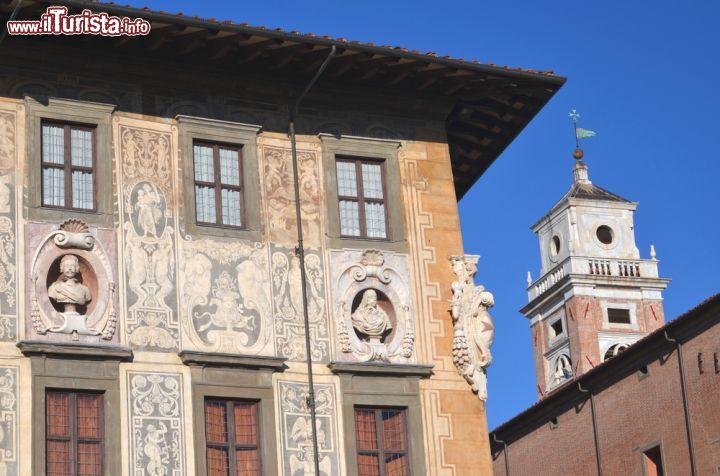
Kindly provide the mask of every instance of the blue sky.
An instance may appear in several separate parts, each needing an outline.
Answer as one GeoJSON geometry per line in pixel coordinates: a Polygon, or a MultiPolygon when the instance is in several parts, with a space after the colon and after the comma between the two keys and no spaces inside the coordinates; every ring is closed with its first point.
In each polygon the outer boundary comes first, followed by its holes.
{"type": "Polygon", "coordinates": [[[528,322],[516,311],[526,303],[525,276],[529,269],[536,278],[540,267],[538,243],[529,227],[563,195],[571,183],[573,136],[567,113],[574,106],[582,113],[581,126],[598,132],[597,136],[584,142],[592,182],[639,203],[635,221],[636,240],[642,256],[647,259],[651,242],[657,247],[661,276],[673,279],[665,295],[665,316],[673,318],[720,290],[720,212],[720,156],[717,139],[720,96],[716,85],[720,71],[720,3],[711,0],[691,2],[656,0],[585,2],[559,0],[550,2],[524,1],[326,1],[218,2],[132,0],[133,5],[358,40],[405,47],[503,65],[553,70],[569,81],[459,203],[466,252],[481,255],[477,280],[494,293],[496,305],[492,312],[496,327],[493,363],[489,370],[488,420],[491,429],[531,405],[537,399],[528,322]]]}

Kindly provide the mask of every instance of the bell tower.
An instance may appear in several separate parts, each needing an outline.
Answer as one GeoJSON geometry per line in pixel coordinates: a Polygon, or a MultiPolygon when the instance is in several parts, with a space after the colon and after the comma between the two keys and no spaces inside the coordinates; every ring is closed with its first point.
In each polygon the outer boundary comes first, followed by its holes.
{"type": "Polygon", "coordinates": [[[617,354],[649,333],[664,325],[662,293],[670,280],[658,277],[658,261],[651,245],[650,259],[641,259],[635,242],[633,215],[637,205],[594,184],[590,181],[582,150],[578,147],[574,152],[573,182],[571,188],[550,211],[530,228],[539,238],[541,261],[540,277],[533,281],[528,272],[528,304],[520,310],[530,321],[533,344],[538,390],[541,396],[617,354]]]}

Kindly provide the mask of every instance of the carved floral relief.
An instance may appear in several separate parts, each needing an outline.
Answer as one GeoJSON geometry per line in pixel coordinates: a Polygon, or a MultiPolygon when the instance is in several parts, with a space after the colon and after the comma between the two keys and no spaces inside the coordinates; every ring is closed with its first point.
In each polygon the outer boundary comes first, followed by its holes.
{"type": "MultiPolygon", "coordinates": [[[[312,422],[307,401],[309,391],[306,383],[278,381],[278,396],[280,411],[281,448],[283,464],[282,474],[289,476],[310,475],[314,474],[314,451],[312,441],[312,422]]],[[[321,476],[333,476],[340,473],[338,447],[337,408],[334,384],[314,383],[316,407],[316,422],[320,471],[321,476]]]]}
{"type": "Polygon", "coordinates": [[[127,289],[125,298],[128,311],[125,324],[128,341],[132,347],[146,350],[169,351],[179,347],[179,325],[177,313],[176,265],[173,206],[175,197],[172,169],[172,134],[120,125],[119,133],[122,185],[122,230],[124,258],[123,267],[127,289]]]}
{"type": "Polygon", "coordinates": [[[130,452],[130,467],[132,476],[178,476],[186,474],[185,453],[186,449],[184,428],[182,375],[173,373],[151,373],[127,372],[129,429],[131,437],[130,452]]]}
{"type": "Polygon", "coordinates": [[[333,290],[334,325],[336,332],[337,359],[348,361],[382,361],[390,363],[415,363],[415,341],[411,294],[409,284],[407,256],[368,248],[364,251],[354,250],[331,251],[331,263],[333,290]]]}
{"type": "Polygon", "coordinates": [[[273,344],[272,311],[269,285],[267,247],[261,244],[238,241],[232,242],[206,239],[196,240],[187,238],[181,242],[182,255],[180,275],[181,279],[181,316],[184,334],[190,341],[182,347],[217,352],[270,355],[274,354],[273,344]]]}
{"type": "Polygon", "coordinates": [[[474,277],[477,271],[477,262],[479,257],[475,255],[451,256],[450,261],[457,280],[452,283],[453,297],[451,301],[451,312],[454,330],[452,357],[460,375],[470,384],[473,392],[477,393],[479,398],[484,401],[487,399],[487,385],[486,368],[490,365],[492,358],[490,351],[494,336],[494,326],[488,309],[494,306],[494,296],[485,290],[484,286],[474,284],[474,277]]]}

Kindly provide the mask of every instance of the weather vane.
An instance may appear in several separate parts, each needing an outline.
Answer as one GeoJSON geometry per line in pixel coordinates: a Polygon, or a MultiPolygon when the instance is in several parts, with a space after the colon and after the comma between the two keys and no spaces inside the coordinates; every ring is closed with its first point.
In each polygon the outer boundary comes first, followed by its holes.
{"type": "Polygon", "coordinates": [[[581,116],[574,107],[569,114],[569,116],[572,120],[575,134],[576,146],[575,150],[573,152],[573,157],[578,160],[582,159],[584,153],[579,144],[579,139],[586,139],[595,136],[596,132],[586,129],[580,128],[577,126],[578,120],[581,116]]]}

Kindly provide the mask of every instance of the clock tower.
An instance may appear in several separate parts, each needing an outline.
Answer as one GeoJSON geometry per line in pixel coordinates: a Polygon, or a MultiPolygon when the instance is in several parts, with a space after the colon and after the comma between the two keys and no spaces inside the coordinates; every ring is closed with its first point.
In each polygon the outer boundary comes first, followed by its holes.
{"type": "Polygon", "coordinates": [[[578,148],[574,151],[573,183],[568,192],[531,228],[538,236],[540,245],[541,269],[539,278],[533,281],[528,273],[528,304],[520,310],[529,319],[533,342],[538,390],[541,396],[617,354],[649,333],[664,325],[662,294],[669,281],[658,276],[658,261],[651,245],[650,259],[642,259],[635,242],[633,217],[637,204],[599,187],[590,181],[582,150],[578,148]]]}

